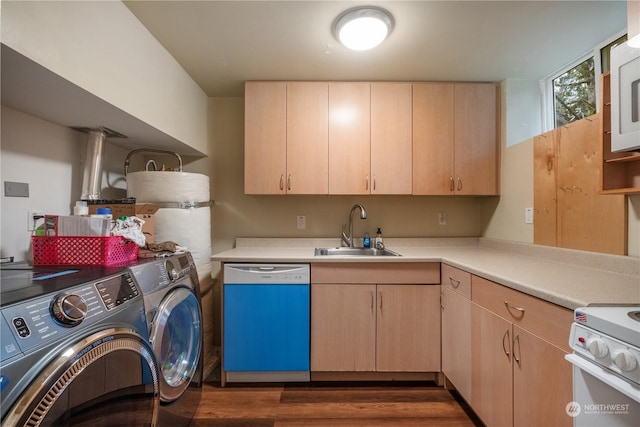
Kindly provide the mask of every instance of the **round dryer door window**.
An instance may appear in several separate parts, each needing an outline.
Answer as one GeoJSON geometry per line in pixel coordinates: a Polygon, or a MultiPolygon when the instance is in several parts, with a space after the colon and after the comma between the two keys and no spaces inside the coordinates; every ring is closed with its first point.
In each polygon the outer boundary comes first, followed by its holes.
{"type": "Polygon", "coordinates": [[[202,337],[200,308],[196,295],[188,288],[176,288],[169,293],[160,304],[151,334],[152,346],[158,362],[160,374],[160,398],[162,402],[172,402],[181,396],[188,387],[198,367],[202,337]]]}

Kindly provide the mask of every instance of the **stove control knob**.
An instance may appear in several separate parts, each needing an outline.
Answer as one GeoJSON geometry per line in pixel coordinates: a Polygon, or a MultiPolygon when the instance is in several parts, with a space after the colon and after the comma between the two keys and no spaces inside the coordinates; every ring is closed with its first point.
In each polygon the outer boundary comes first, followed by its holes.
{"type": "Polygon", "coordinates": [[[177,280],[179,277],[179,273],[177,269],[174,265],[170,260],[165,261],[165,266],[167,274],[170,280],[177,280]]]}
{"type": "Polygon", "coordinates": [[[88,309],[86,302],[81,296],[73,294],[67,295],[60,295],[55,298],[50,309],[54,317],[61,325],[71,327],[80,324],[84,319],[87,313],[88,309]]]}
{"type": "Polygon", "coordinates": [[[597,358],[604,358],[610,352],[607,345],[601,338],[596,337],[588,339],[586,345],[590,353],[597,358]]]}
{"type": "Polygon", "coordinates": [[[614,364],[623,371],[633,371],[637,365],[637,361],[633,354],[629,350],[625,349],[620,349],[613,352],[612,357],[614,364]]]}

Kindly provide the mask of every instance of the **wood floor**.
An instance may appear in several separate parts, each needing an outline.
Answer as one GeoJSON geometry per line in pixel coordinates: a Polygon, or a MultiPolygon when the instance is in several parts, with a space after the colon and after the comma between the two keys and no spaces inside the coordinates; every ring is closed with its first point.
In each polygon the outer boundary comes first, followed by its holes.
{"type": "Polygon", "coordinates": [[[317,427],[351,426],[355,427],[406,426],[481,426],[482,424],[461,399],[456,401],[456,395],[430,382],[418,383],[331,383],[256,385],[229,384],[221,389],[219,381],[210,379],[204,384],[201,402],[191,427],[290,427],[294,426],[317,427]]]}

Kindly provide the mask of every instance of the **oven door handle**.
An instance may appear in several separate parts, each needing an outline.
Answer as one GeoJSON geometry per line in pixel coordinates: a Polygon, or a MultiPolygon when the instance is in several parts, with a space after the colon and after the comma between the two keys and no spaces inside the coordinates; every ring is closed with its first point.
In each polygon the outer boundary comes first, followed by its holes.
{"type": "Polygon", "coordinates": [[[598,366],[591,362],[576,354],[568,354],[564,356],[566,360],[573,364],[576,367],[584,371],[623,394],[627,396],[635,401],[640,403],[640,388],[636,387],[612,373],[607,371],[606,368],[598,366]]]}

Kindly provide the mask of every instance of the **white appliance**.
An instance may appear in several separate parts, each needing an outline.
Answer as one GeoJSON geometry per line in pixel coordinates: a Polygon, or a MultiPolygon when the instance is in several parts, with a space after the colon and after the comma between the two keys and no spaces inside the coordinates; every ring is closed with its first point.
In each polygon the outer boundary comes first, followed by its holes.
{"type": "Polygon", "coordinates": [[[591,306],[576,309],[574,313],[574,323],[572,324],[569,343],[574,352],[564,357],[573,364],[573,401],[567,403],[566,409],[569,416],[573,417],[574,427],[595,426],[617,427],[622,426],[637,426],[640,418],[640,306],[591,306]]]}
{"type": "Polygon", "coordinates": [[[612,131],[611,140],[612,152],[640,150],[640,48],[630,46],[625,42],[611,49],[611,125],[612,131]]]}

